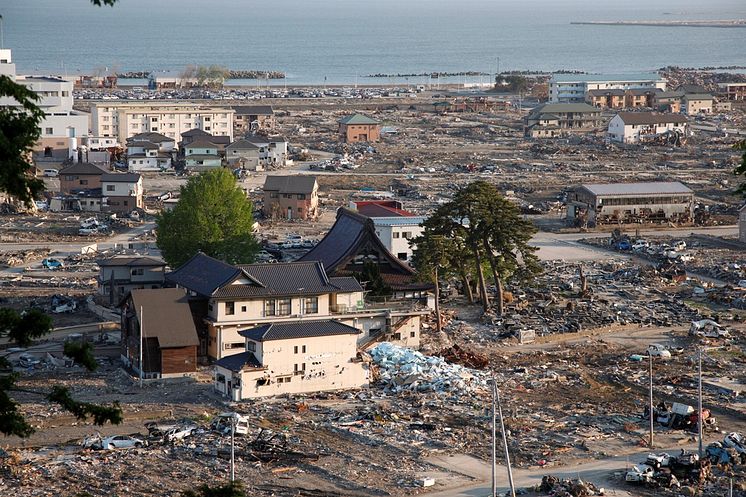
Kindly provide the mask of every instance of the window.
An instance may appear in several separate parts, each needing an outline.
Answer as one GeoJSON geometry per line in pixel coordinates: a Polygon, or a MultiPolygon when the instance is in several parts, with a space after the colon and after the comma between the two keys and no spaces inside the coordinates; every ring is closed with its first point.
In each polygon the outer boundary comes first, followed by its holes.
{"type": "Polygon", "coordinates": [[[403,232],[402,235],[402,237],[406,239],[410,239],[411,237],[411,232],[403,232]]]}
{"type": "Polygon", "coordinates": [[[415,338],[416,334],[416,332],[412,331],[411,333],[410,331],[410,336],[411,338],[415,338]]]}
{"type": "MultiPolygon", "coordinates": [[[[306,351],[306,345],[303,345],[302,348],[302,352],[305,353],[306,351]]],[[[304,365],[304,370],[305,368],[305,363],[304,365]]]]}
{"type": "Polygon", "coordinates": [[[303,364],[294,364],[294,374],[297,375],[303,375],[305,372],[306,366],[305,368],[305,363],[301,363],[303,364]]]}
{"type": "Polygon", "coordinates": [[[108,191],[106,192],[111,192],[115,191],[115,185],[107,185],[106,190],[108,191]]]}
{"type": "Polygon", "coordinates": [[[398,232],[393,232],[392,237],[392,238],[397,239],[401,238],[400,237],[400,233],[398,232]]]}
{"type": "Polygon", "coordinates": [[[136,276],[140,276],[144,275],[144,269],[142,268],[133,268],[131,271],[131,275],[136,276]]]}
{"type": "Polygon", "coordinates": [[[270,198],[279,198],[279,194],[275,192],[271,192],[270,194],[270,198]]]}
{"type": "Polygon", "coordinates": [[[242,342],[234,342],[232,343],[228,343],[224,344],[224,349],[241,349],[245,347],[244,343],[242,342]]]}
{"type": "Polygon", "coordinates": [[[256,343],[252,341],[247,341],[246,346],[247,351],[254,352],[256,352],[256,343]]]}
{"type": "Polygon", "coordinates": [[[290,297],[285,299],[279,299],[278,304],[278,311],[277,315],[283,316],[291,314],[291,301],[290,297]]]}
{"type": "Polygon", "coordinates": [[[247,307],[245,306],[241,306],[241,312],[244,313],[247,311],[247,307]]]}
{"type": "Polygon", "coordinates": [[[276,306],[276,302],[273,298],[272,300],[265,300],[264,305],[264,315],[267,316],[271,316],[275,315],[276,306]]]}
{"type": "Polygon", "coordinates": [[[79,179],[79,184],[82,185],[86,185],[88,184],[88,180],[82,179],[80,181],[79,179]]]}
{"type": "Polygon", "coordinates": [[[53,129],[52,127],[49,127],[45,128],[45,134],[50,135],[54,134],[53,133],[53,129]]]}
{"type": "Polygon", "coordinates": [[[299,347],[298,346],[294,346],[294,354],[298,354],[299,350],[299,347]]]}
{"type": "Polygon", "coordinates": [[[228,315],[234,315],[235,312],[234,307],[234,302],[226,302],[225,305],[225,314],[228,315]]]}
{"type": "Polygon", "coordinates": [[[298,200],[304,200],[306,199],[306,195],[304,194],[298,194],[297,197],[298,200]]]}
{"type": "Polygon", "coordinates": [[[408,257],[407,253],[398,253],[397,256],[398,259],[401,260],[406,261],[408,257]]]}
{"type": "Polygon", "coordinates": [[[318,314],[319,310],[318,309],[318,305],[319,301],[317,296],[315,297],[311,297],[304,299],[304,314],[318,314]]]}

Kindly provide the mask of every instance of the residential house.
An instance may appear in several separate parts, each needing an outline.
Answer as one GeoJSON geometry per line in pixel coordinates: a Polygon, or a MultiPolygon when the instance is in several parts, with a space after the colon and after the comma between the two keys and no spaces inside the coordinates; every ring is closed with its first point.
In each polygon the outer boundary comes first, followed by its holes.
{"type": "Polygon", "coordinates": [[[713,105],[714,99],[712,95],[708,93],[686,93],[683,98],[682,104],[683,112],[689,115],[708,114],[712,114],[713,110],[713,105]]]}
{"type": "Polygon", "coordinates": [[[361,114],[355,114],[339,120],[339,131],[342,141],[346,143],[367,142],[376,142],[380,140],[381,127],[380,122],[361,114]]]}
{"type": "Polygon", "coordinates": [[[264,171],[264,164],[261,159],[260,146],[254,143],[244,139],[238,139],[225,147],[225,154],[227,162],[233,167],[242,167],[251,171],[264,171]]]}
{"type": "Polygon", "coordinates": [[[372,201],[350,201],[350,208],[354,209],[360,214],[373,220],[376,234],[386,248],[400,260],[410,262],[416,246],[410,245],[411,241],[424,233],[423,223],[427,217],[417,215],[403,209],[401,202],[392,200],[376,200],[372,201]]]}
{"type": "Polygon", "coordinates": [[[362,331],[335,320],[301,321],[293,323],[270,323],[239,331],[240,336],[246,338],[244,351],[218,360],[215,365],[215,389],[233,401],[288,394],[298,394],[336,390],[357,389],[368,385],[368,371],[366,365],[359,359],[357,351],[357,339],[362,331]]]}
{"type": "Polygon", "coordinates": [[[339,208],[335,223],[325,237],[317,243],[315,247],[298,260],[303,261],[320,261],[329,275],[335,277],[362,275],[367,266],[372,266],[379,273],[384,284],[390,288],[394,299],[419,301],[430,305],[429,292],[433,287],[431,284],[419,282],[412,268],[389,251],[377,234],[374,220],[346,208],[339,208]]]}
{"type": "Polygon", "coordinates": [[[59,171],[60,188],[60,192],[64,194],[69,194],[79,192],[83,190],[95,190],[101,188],[101,176],[108,172],[97,165],[86,163],[75,163],[64,168],[59,171]]]}
{"type": "Polygon", "coordinates": [[[49,201],[49,210],[52,212],[65,212],[69,211],[78,212],[103,212],[106,208],[105,203],[106,199],[102,195],[101,188],[87,190],[81,190],[71,194],[67,194],[63,193],[54,195],[49,201]]]}
{"type": "Polygon", "coordinates": [[[680,182],[643,182],[639,183],[593,184],[579,185],[568,198],[568,220],[577,225],[592,227],[604,224],[624,224],[667,223],[671,222],[679,224],[692,222],[694,213],[694,192],[680,182]]]}
{"type": "Polygon", "coordinates": [[[191,129],[181,134],[182,140],[180,144],[182,150],[185,154],[185,151],[189,145],[196,141],[201,141],[199,142],[207,141],[216,146],[219,154],[222,155],[225,147],[233,141],[230,137],[222,135],[214,135],[200,129],[191,129]]]}
{"type": "Polygon", "coordinates": [[[218,146],[207,139],[199,138],[192,141],[184,147],[185,155],[185,166],[187,170],[194,171],[204,171],[221,167],[223,162],[218,152],[218,146]]]}
{"type": "Polygon", "coordinates": [[[83,143],[89,150],[94,151],[114,150],[118,149],[120,145],[116,138],[112,137],[100,137],[88,136],[83,139],[83,143]]]}
{"type": "Polygon", "coordinates": [[[159,145],[149,141],[140,140],[138,141],[132,141],[128,142],[127,151],[127,162],[128,170],[132,172],[159,171],[171,168],[172,164],[171,154],[162,152],[159,145]]]}
{"type": "Polygon", "coordinates": [[[175,140],[183,133],[190,129],[197,128],[218,136],[227,136],[229,143],[233,138],[233,118],[235,113],[233,109],[207,106],[198,103],[186,102],[171,102],[157,103],[149,102],[108,101],[91,104],[91,122],[94,136],[110,136],[117,137],[120,143],[125,143],[128,137],[145,132],[157,132],[175,140]]]}
{"type": "Polygon", "coordinates": [[[620,89],[611,89],[609,90],[589,90],[586,94],[586,101],[587,103],[596,107],[618,109],[626,107],[625,91],[620,89]]]}
{"type": "Polygon", "coordinates": [[[108,173],[101,176],[101,184],[102,194],[106,201],[106,211],[121,214],[127,214],[136,209],[144,209],[143,192],[143,184],[142,175],[134,173],[122,173],[108,174],[108,173]]]}
{"type": "Polygon", "coordinates": [[[662,91],[656,93],[654,97],[653,107],[662,112],[666,112],[677,113],[681,112],[682,106],[682,100],[684,96],[684,91],[662,91]]]}
{"type": "Polygon", "coordinates": [[[298,219],[315,219],[319,216],[318,201],[318,185],[315,176],[295,175],[293,176],[267,176],[263,187],[264,195],[263,211],[266,216],[275,218],[298,219]]]}
{"type": "Polygon", "coordinates": [[[162,287],[165,279],[165,262],[156,258],[145,256],[114,256],[96,261],[99,267],[98,286],[98,293],[104,297],[108,297],[109,305],[118,305],[134,289],[153,289],[162,287]]]}
{"type": "Polygon", "coordinates": [[[256,134],[247,134],[243,139],[259,146],[260,152],[260,159],[263,163],[264,167],[281,167],[286,164],[288,152],[288,144],[284,137],[278,136],[267,136],[256,134]]]}
{"type": "Polygon", "coordinates": [[[556,137],[568,134],[589,132],[601,126],[601,109],[585,103],[560,103],[556,104],[542,104],[532,110],[525,119],[525,135],[537,138],[547,138],[556,137]]]}
{"type": "Polygon", "coordinates": [[[365,302],[363,289],[354,277],[328,277],[322,263],[315,261],[263,264],[231,265],[199,253],[177,269],[165,276],[168,283],[188,290],[191,297],[204,303],[205,313],[202,317],[207,333],[206,353],[210,358],[217,359],[247,351],[241,331],[269,324],[279,325],[335,320],[362,331],[357,337],[359,345],[363,346],[373,340],[386,338],[408,346],[418,346],[420,319],[423,312],[392,309],[385,306],[370,305],[365,302]]]}
{"type": "Polygon", "coordinates": [[[664,134],[676,133],[682,138],[687,136],[688,130],[688,121],[686,117],[680,114],[665,114],[650,112],[620,112],[611,119],[608,126],[608,136],[613,141],[621,143],[637,143],[651,140],[664,134]]]}
{"type": "Polygon", "coordinates": [[[253,106],[234,106],[235,116],[234,121],[235,135],[250,133],[254,133],[260,130],[273,130],[276,125],[275,115],[272,106],[268,105],[257,105],[253,106]]]}
{"type": "Polygon", "coordinates": [[[197,350],[199,341],[189,302],[189,297],[183,289],[175,288],[162,288],[158,289],[133,289],[121,307],[121,356],[123,363],[137,374],[145,378],[168,378],[188,376],[196,372],[197,366],[197,350]]]}
{"type": "Polygon", "coordinates": [[[655,90],[666,90],[666,80],[657,73],[647,73],[644,74],[553,74],[549,84],[549,102],[554,103],[578,103],[586,101],[586,96],[589,91],[600,90],[621,90],[640,89],[656,91],[655,90]]]}

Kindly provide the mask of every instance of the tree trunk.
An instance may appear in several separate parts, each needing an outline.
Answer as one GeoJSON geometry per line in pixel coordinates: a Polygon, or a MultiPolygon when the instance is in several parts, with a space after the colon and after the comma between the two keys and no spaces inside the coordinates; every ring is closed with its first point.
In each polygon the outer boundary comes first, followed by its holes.
{"type": "Polygon", "coordinates": [[[487,258],[491,269],[496,290],[496,297],[498,306],[497,312],[499,316],[502,316],[504,312],[504,295],[502,282],[497,269],[497,265],[491,245],[487,239],[483,239],[483,242],[487,258]]]}
{"type": "Polygon", "coordinates": [[[479,282],[479,287],[480,291],[483,310],[484,312],[488,311],[490,306],[489,297],[487,292],[485,280],[483,272],[482,263],[482,259],[480,254],[478,245],[475,243],[471,246],[474,253],[477,268],[476,266],[479,282]]]}
{"type": "Polygon", "coordinates": [[[462,281],[464,291],[469,303],[472,304],[474,303],[474,297],[471,284],[469,280],[467,271],[465,266],[460,259],[457,263],[462,281]]]}

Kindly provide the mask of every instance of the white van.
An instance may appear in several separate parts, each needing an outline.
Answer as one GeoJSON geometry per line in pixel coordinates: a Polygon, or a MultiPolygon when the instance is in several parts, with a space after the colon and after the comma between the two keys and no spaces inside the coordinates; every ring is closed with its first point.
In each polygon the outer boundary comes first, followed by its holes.
{"type": "Polygon", "coordinates": [[[43,176],[48,177],[55,177],[59,176],[59,171],[55,169],[47,169],[43,170],[43,176]]]}

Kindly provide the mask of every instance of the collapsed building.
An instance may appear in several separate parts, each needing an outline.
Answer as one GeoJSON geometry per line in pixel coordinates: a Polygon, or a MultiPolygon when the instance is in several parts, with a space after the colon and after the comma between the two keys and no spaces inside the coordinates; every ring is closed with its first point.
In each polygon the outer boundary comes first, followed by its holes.
{"type": "Polygon", "coordinates": [[[580,185],[570,194],[567,204],[567,219],[572,224],[580,226],[591,227],[604,224],[649,223],[673,222],[679,224],[692,222],[694,214],[694,192],[680,182],[643,182],[641,183],[595,184],[580,185]]]}

